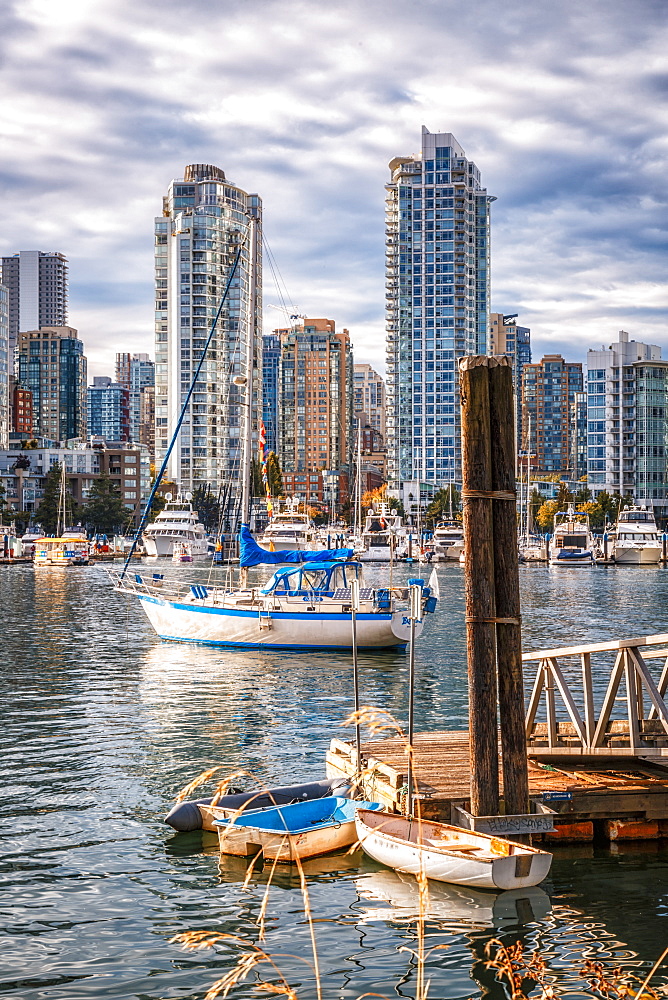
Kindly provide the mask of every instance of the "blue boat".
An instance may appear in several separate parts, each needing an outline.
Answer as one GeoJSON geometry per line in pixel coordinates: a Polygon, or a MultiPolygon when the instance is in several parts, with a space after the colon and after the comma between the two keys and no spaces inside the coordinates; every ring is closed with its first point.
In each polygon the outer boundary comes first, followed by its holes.
{"type": "Polygon", "coordinates": [[[351,846],[356,840],[355,817],[357,809],[381,810],[382,806],[377,803],[352,800],[338,796],[326,797],[258,811],[216,821],[221,853],[242,856],[255,856],[261,852],[265,859],[292,862],[328,853],[351,846]]]}

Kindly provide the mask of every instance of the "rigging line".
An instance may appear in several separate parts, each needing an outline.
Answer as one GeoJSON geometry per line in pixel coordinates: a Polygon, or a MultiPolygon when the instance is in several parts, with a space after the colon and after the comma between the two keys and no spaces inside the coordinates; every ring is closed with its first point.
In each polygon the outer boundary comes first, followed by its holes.
{"type": "Polygon", "coordinates": [[[290,319],[290,312],[286,300],[292,310],[293,315],[297,315],[297,309],[289,293],[276,259],[266,238],[263,232],[262,237],[263,243],[278,295],[281,301],[286,318],[290,319]]]}
{"type": "Polygon", "coordinates": [[[182,405],[178,421],[169,444],[159,471],[146,504],[130,550],[120,576],[120,582],[124,579],[129,564],[137,546],[139,538],[146,524],[153,500],[164,474],[193,393],[195,385],[203,365],[210,343],[213,338],[219,318],[228,295],[240,260],[243,244],[240,239],[235,258],[215,317],[212,323],[208,337],[190,384],[186,397],[182,405]]]}

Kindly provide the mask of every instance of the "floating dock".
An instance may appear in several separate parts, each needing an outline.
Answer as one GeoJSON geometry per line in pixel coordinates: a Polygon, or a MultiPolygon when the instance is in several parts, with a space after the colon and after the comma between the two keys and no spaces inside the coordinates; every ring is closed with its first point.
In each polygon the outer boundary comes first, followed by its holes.
{"type": "MultiPolygon", "coordinates": [[[[668,709],[663,699],[668,685],[668,633],[654,636],[539,651],[522,655],[527,674],[535,663],[536,671],[528,698],[526,725],[530,799],[537,818],[531,835],[549,842],[592,841],[596,835],[612,841],[668,838],[668,709]],[[648,661],[663,660],[660,676],[655,677],[648,661]],[[593,694],[604,686],[602,700],[593,694]]],[[[468,732],[417,733],[412,744],[416,807],[425,818],[461,824],[469,807],[471,765],[468,732]]],[[[405,812],[408,759],[406,736],[363,742],[361,784],[365,798],[378,801],[395,812],[405,812]]],[[[356,750],[352,743],[333,738],[327,758],[327,776],[356,775],[356,750]]],[[[495,832],[512,834],[512,822],[504,830],[504,817],[495,818],[495,832]]]]}

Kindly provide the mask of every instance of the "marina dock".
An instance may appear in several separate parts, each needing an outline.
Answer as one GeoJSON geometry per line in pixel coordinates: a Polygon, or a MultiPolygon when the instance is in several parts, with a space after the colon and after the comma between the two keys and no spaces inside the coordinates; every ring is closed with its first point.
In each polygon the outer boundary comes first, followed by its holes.
{"type": "MultiPolygon", "coordinates": [[[[668,709],[664,701],[668,678],[668,633],[646,637],[536,651],[522,655],[526,674],[536,665],[527,702],[526,727],[529,794],[537,819],[533,836],[547,841],[636,840],[668,836],[668,709]],[[649,666],[661,660],[660,676],[649,666]]],[[[469,808],[471,765],[469,732],[438,732],[416,734],[412,743],[416,809],[423,817],[459,824],[469,808]]],[[[373,799],[398,812],[404,812],[408,765],[407,738],[399,736],[363,742],[361,787],[365,798],[373,799]]],[[[327,775],[355,776],[356,753],[353,743],[333,738],[327,758],[327,775]]],[[[496,827],[501,834],[504,825],[502,815],[496,827]]]]}

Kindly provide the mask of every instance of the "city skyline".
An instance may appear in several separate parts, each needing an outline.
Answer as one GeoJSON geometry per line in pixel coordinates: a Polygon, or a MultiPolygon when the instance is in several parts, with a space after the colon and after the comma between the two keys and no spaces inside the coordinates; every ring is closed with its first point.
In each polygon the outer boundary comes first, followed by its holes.
{"type": "MultiPolygon", "coordinates": [[[[86,339],[92,375],[109,373],[118,350],[152,351],[152,254],[148,238],[156,197],[189,161],[218,163],[234,183],[263,194],[265,231],[296,313],[313,315],[335,313],[351,331],[357,360],[384,372],[383,190],[388,160],[398,151],[415,152],[420,126],[455,134],[498,199],[493,208],[491,309],[514,314],[533,331],[535,351],[584,360],[588,348],[613,341],[620,328],[642,341],[665,343],[665,293],[661,253],[664,197],[659,187],[664,170],[661,82],[666,26],[660,3],[592,3],[584,11],[565,1],[538,12],[527,3],[480,3],[473,14],[452,3],[339,5],[326,11],[303,4],[248,3],[240,10],[211,12],[182,31],[182,6],[166,2],[157,23],[150,4],[100,0],[92,5],[68,5],[67,13],[33,2],[3,14],[5,153],[2,181],[7,211],[0,248],[5,256],[27,248],[64,252],[71,267],[70,321],[86,339]]],[[[265,333],[285,322],[269,273],[265,277],[265,333]]]]}

